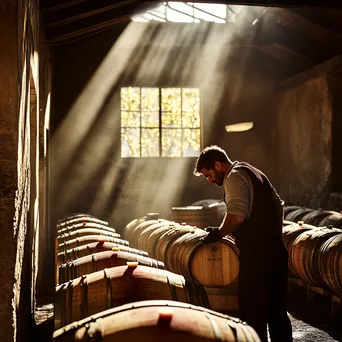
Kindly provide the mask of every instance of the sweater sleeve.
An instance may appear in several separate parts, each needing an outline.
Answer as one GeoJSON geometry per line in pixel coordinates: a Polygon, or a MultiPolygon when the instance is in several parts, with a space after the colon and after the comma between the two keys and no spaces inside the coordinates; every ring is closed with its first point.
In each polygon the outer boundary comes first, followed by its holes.
{"type": "Polygon", "coordinates": [[[235,215],[241,215],[247,218],[251,216],[250,215],[252,210],[253,196],[253,188],[251,180],[247,172],[243,170],[233,170],[226,178],[224,182],[225,199],[227,206],[227,213],[235,215]]]}

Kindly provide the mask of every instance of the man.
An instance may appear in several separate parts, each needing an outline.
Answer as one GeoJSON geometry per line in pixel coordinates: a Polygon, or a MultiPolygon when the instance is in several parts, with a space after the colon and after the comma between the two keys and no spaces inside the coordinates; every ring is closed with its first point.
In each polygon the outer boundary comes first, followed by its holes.
{"type": "Polygon", "coordinates": [[[207,235],[201,240],[205,243],[216,242],[224,236],[232,233],[235,237],[235,242],[239,250],[239,267],[238,296],[240,318],[255,329],[262,341],[267,341],[267,324],[272,342],[292,342],[292,327],[286,311],[285,300],[287,288],[288,254],[282,240],[282,202],[274,188],[264,173],[247,163],[243,162],[232,162],[224,150],[217,146],[209,146],[202,151],[196,162],[194,174],[203,176],[211,183],[220,187],[224,186],[225,195],[224,199],[227,206],[227,212],[220,227],[206,227],[207,235]]]}

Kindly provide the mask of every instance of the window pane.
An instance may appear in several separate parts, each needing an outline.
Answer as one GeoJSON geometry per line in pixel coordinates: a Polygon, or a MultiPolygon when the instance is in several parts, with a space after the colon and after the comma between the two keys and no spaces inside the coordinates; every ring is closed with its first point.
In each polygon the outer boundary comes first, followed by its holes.
{"type": "Polygon", "coordinates": [[[159,88],[141,88],[142,118],[142,127],[159,127],[159,88]]]}
{"type": "Polygon", "coordinates": [[[140,88],[136,87],[129,87],[125,88],[121,88],[121,110],[131,111],[135,111],[140,110],[140,88]]]}
{"type": "Polygon", "coordinates": [[[142,127],[159,127],[159,112],[143,112],[141,113],[142,117],[142,127]]]}
{"type": "Polygon", "coordinates": [[[196,10],[195,8],[195,16],[198,18],[208,21],[213,21],[223,23],[225,22],[226,14],[226,5],[224,4],[215,4],[195,3],[195,7],[204,11],[196,10]],[[215,16],[213,16],[209,14],[213,14],[215,16]],[[208,12],[208,14],[206,13],[204,12],[208,12]],[[218,18],[223,18],[221,19],[218,18]]]}
{"type": "Polygon", "coordinates": [[[183,95],[182,108],[183,106],[182,121],[183,127],[198,128],[200,127],[200,104],[199,89],[183,89],[183,95]]]}
{"type": "Polygon", "coordinates": [[[157,88],[142,88],[141,91],[141,110],[143,111],[152,112],[159,111],[159,89],[157,88]]]}
{"type": "Polygon", "coordinates": [[[180,157],[181,155],[181,129],[162,129],[162,156],[165,157],[180,157]]]}
{"type": "Polygon", "coordinates": [[[142,129],[142,137],[141,141],[142,147],[142,157],[158,157],[159,155],[159,129],[142,129]]]}
{"type": "Polygon", "coordinates": [[[168,6],[166,10],[167,19],[168,21],[179,22],[193,22],[192,8],[184,3],[173,2],[169,2],[168,6]]]}
{"type": "Polygon", "coordinates": [[[140,114],[139,112],[135,112],[123,111],[121,113],[121,126],[124,127],[140,127],[140,114]]]}
{"type": "Polygon", "coordinates": [[[140,129],[130,128],[121,128],[121,156],[124,157],[139,157],[140,155],[140,129]]]}
{"type": "Polygon", "coordinates": [[[166,88],[162,90],[162,127],[181,127],[181,88],[166,88]]]}
{"type": "Polygon", "coordinates": [[[200,129],[184,129],[183,134],[184,134],[183,145],[183,155],[186,156],[198,156],[200,152],[200,129]]]}

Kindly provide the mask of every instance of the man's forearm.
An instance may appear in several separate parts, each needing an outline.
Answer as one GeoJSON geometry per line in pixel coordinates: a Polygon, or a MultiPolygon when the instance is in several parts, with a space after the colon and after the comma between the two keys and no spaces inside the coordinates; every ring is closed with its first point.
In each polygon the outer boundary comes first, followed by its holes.
{"type": "Polygon", "coordinates": [[[232,233],[238,226],[241,223],[245,220],[245,217],[241,215],[235,215],[226,213],[222,222],[219,228],[222,236],[225,236],[232,233]]]}

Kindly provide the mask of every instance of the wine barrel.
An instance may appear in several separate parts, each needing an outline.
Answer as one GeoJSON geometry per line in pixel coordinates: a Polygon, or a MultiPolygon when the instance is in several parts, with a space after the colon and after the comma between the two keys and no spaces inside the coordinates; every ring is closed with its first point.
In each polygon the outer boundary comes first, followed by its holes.
{"type": "Polygon", "coordinates": [[[168,300],[173,300],[208,307],[209,305],[208,299],[202,286],[180,275],[172,273],[168,271],[150,267],[133,265],[133,267],[129,266],[120,266],[114,267],[89,274],[63,284],[56,288],[55,305],[55,327],[57,328],[110,308],[136,301],[157,299],[168,300]]]}
{"type": "Polygon", "coordinates": [[[233,286],[221,287],[204,287],[209,300],[210,306],[211,309],[222,313],[232,313],[236,314],[238,310],[237,284],[233,284],[233,286]]]}
{"type": "Polygon", "coordinates": [[[326,286],[334,293],[338,296],[342,298],[342,233],[333,236],[323,243],[320,251],[319,266],[319,271],[326,286]]]}
{"type": "Polygon", "coordinates": [[[168,228],[164,233],[164,231],[160,232],[160,237],[157,229],[154,234],[158,234],[158,238],[155,245],[153,257],[159,260],[162,260],[165,264],[166,268],[168,268],[166,255],[167,257],[167,251],[169,246],[176,240],[183,235],[190,233],[194,233],[196,228],[185,224],[173,224],[170,220],[170,224],[168,228]]]}
{"type": "Polygon", "coordinates": [[[82,213],[78,213],[80,214],[71,214],[65,217],[58,220],[57,226],[58,228],[62,228],[69,225],[85,222],[91,222],[103,225],[108,225],[108,222],[99,219],[94,216],[82,213]]]}
{"type": "Polygon", "coordinates": [[[303,216],[302,219],[305,223],[313,225],[318,227],[323,219],[328,216],[329,216],[333,213],[332,211],[320,210],[315,210],[303,216]]]}
{"type": "Polygon", "coordinates": [[[170,221],[165,220],[161,220],[148,226],[138,235],[137,242],[137,248],[146,251],[151,257],[156,258],[155,247],[157,242],[164,233],[171,229],[175,229],[177,227],[183,227],[183,225],[179,225],[178,223],[170,221]]]}
{"type": "Polygon", "coordinates": [[[119,245],[128,246],[129,242],[128,241],[117,238],[109,237],[105,235],[85,235],[87,236],[83,236],[63,242],[58,245],[58,252],[60,251],[64,251],[70,249],[92,242],[111,242],[115,243],[119,245]]]}
{"type": "Polygon", "coordinates": [[[157,213],[148,213],[147,215],[133,220],[127,224],[122,233],[123,238],[129,241],[130,241],[135,230],[137,226],[146,221],[154,220],[158,220],[159,218],[159,214],[157,213]]]}
{"type": "Polygon", "coordinates": [[[107,231],[112,233],[116,233],[116,230],[113,228],[106,225],[96,223],[92,222],[87,222],[83,221],[85,222],[76,223],[71,225],[67,225],[62,228],[58,229],[57,234],[58,232],[58,235],[65,233],[71,232],[79,229],[90,228],[101,229],[99,230],[107,231]]]}
{"type": "Polygon", "coordinates": [[[140,265],[148,266],[157,268],[164,269],[164,263],[154,259],[142,256],[136,254],[119,251],[105,251],[103,252],[95,253],[66,263],[59,266],[59,280],[61,284],[69,280],[78,278],[84,274],[92,273],[102,269],[107,268],[118,266],[122,266],[127,264],[127,262],[136,262],[140,265]]]}
{"type": "Polygon", "coordinates": [[[79,247],[74,248],[58,253],[58,265],[66,263],[85,256],[100,252],[113,250],[116,251],[121,251],[131,253],[148,257],[148,252],[140,250],[129,247],[128,246],[120,245],[114,243],[101,241],[102,242],[93,242],[79,246],[79,247]]]}
{"type": "Polygon", "coordinates": [[[303,207],[295,205],[284,205],[283,210],[284,216],[285,216],[291,212],[292,212],[299,209],[303,208],[303,207]]]}
{"type": "Polygon", "coordinates": [[[238,250],[233,240],[229,238],[224,238],[215,243],[204,244],[199,240],[207,233],[197,228],[193,233],[188,233],[181,236],[171,243],[163,260],[168,270],[196,280],[205,286],[213,287],[227,286],[237,281],[239,269],[238,250]]]}
{"type": "Polygon", "coordinates": [[[291,225],[295,224],[295,222],[286,220],[283,220],[283,226],[291,225]]]}
{"type": "Polygon", "coordinates": [[[292,249],[293,243],[297,237],[305,231],[317,228],[317,227],[311,225],[305,224],[301,222],[301,223],[298,224],[294,223],[283,227],[282,231],[283,237],[283,241],[285,245],[288,250],[289,260],[288,258],[289,272],[293,275],[295,275],[295,273],[292,261],[292,249]]]}
{"type": "Polygon", "coordinates": [[[219,226],[221,223],[226,212],[226,204],[223,202],[217,202],[209,205],[201,206],[172,207],[172,211],[171,216],[172,220],[179,223],[186,223],[189,225],[195,226],[199,228],[205,228],[209,226],[219,226]]]}
{"type": "Polygon", "coordinates": [[[326,217],[320,222],[320,226],[330,226],[330,225],[336,228],[342,228],[342,214],[338,212],[333,212],[333,213],[326,217]]]}
{"type": "Polygon", "coordinates": [[[304,281],[314,286],[325,287],[325,284],[319,271],[319,258],[321,246],[332,236],[342,232],[338,229],[322,227],[306,231],[298,236],[293,243],[291,255],[292,262],[295,274],[304,281]]]}
{"type": "Polygon", "coordinates": [[[285,219],[293,222],[302,221],[303,216],[315,210],[312,209],[304,208],[300,208],[283,215],[285,219]]]}
{"type": "Polygon", "coordinates": [[[82,228],[84,229],[79,229],[74,231],[63,233],[57,236],[58,243],[60,244],[79,237],[90,235],[102,235],[113,238],[119,238],[120,234],[93,228],[82,228]]]}
{"type": "Polygon", "coordinates": [[[126,341],[173,342],[189,342],[217,341],[240,342],[261,342],[254,329],[239,319],[197,306],[174,301],[155,300],[132,303],[101,312],[57,330],[53,334],[53,342],[90,341],[104,341],[108,342],[121,341],[126,341]]]}
{"type": "Polygon", "coordinates": [[[144,230],[153,225],[161,222],[165,221],[167,220],[159,219],[157,220],[148,220],[144,221],[139,224],[132,230],[130,235],[126,235],[124,236],[128,236],[128,240],[130,244],[132,247],[140,249],[138,246],[138,242],[140,234],[142,234],[144,230]]]}
{"type": "Polygon", "coordinates": [[[215,244],[203,244],[199,239],[207,234],[204,231],[190,226],[180,225],[170,221],[157,222],[153,223],[146,221],[140,225],[137,241],[137,247],[142,249],[148,247],[149,254],[156,259],[164,262],[167,269],[174,272],[196,280],[205,286],[228,286],[237,279],[239,266],[238,257],[238,250],[233,241],[229,238],[225,238],[215,244]]]}

